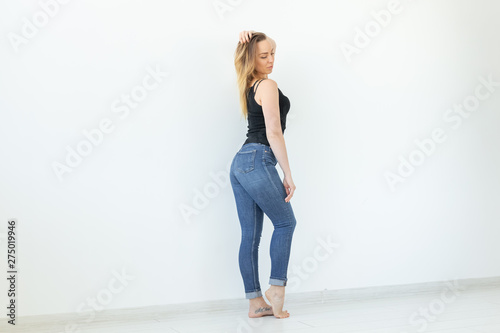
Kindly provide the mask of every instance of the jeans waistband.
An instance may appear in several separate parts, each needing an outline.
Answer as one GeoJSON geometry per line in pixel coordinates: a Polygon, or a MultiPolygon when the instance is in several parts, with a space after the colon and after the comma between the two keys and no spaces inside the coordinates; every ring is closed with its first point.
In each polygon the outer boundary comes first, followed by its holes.
{"type": "Polygon", "coordinates": [[[272,152],[272,150],[270,146],[260,143],[245,143],[240,149],[240,151],[242,151],[246,149],[253,148],[266,148],[267,150],[272,152]]]}

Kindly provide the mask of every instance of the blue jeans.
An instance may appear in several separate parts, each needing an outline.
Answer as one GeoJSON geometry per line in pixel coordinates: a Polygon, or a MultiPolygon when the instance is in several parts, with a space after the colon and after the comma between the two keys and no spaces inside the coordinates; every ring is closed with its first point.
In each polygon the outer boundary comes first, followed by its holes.
{"type": "Polygon", "coordinates": [[[258,271],[258,252],[263,224],[264,212],[274,225],[270,247],[271,267],[269,285],[286,286],[287,278],[287,272],[293,234],[296,224],[296,220],[290,202],[285,202],[286,190],[276,168],[277,160],[270,146],[259,143],[248,143],[243,145],[235,155],[230,168],[230,180],[234,195],[242,233],[239,251],[239,265],[244,284],[246,300],[262,296],[258,271]]]}

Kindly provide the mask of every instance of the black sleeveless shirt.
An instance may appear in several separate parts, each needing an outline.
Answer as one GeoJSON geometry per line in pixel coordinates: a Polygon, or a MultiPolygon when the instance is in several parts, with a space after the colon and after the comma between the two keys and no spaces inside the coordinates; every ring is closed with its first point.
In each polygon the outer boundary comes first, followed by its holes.
{"type": "MultiPolygon", "coordinates": [[[[249,90],[247,97],[247,105],[248,113],[247,117],[248,121],[248,127],[247,138],[243,145],[247,143],[261,143],[270,146],[270,144],[267,139],[264,115],[263,116],[262,106],[256,102],[254,88],[256,82],[257,84],[255,92],[263,79],[255,82],[249,90]]],[[[282,133],[284,133],[286,126],[286,117],[290,107],[290,100],[283,94],[278,87],[279,97],[279,104],[282,133]]]]}

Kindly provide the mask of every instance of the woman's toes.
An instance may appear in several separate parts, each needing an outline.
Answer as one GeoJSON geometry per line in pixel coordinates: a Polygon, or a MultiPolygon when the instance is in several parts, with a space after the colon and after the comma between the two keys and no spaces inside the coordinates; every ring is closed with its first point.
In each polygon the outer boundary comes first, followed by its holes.
{"type": "Polygon", "coordinates": [[[278,315],[275,315],[276,317],[281,319],[282,318],[287,318],[291,315],[288,312],[284,311],[278,315]]]}

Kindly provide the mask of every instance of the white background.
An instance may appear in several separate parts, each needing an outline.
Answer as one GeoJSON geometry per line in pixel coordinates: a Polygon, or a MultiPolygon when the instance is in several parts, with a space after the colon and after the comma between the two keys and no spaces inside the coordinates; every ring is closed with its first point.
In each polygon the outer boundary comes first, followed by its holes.
{"type": "MultiPolygon", "coordinates": [[[[274,71],[270,76],[291,101],[285,138],[292,173],[297,189],[291,202],[297,219],[290,260],[288,293],[500,276],[500,223],[500,175],[499,125],[500,85],[456,129],[444,117],[447,111],[474,94],[482,76],[500,83],[499,2],[492,0],[400,1],[400,12],[348,61],[341,49],[344,42],[354,46],[358,28],[362,30],[374,20],[372,13],[387,9],[389,1],[227,1],[90,1],[61,3],[56,13],[29,38],[14,48],[12,35],[22,36],[23,27],[43,10],[37,1],[0,2],[0,224],[1,274],[6,274],[6,245],[7,219],[18,220],[18,315],[70,313],[89,308],[88,299],[96,299],[102,310],[245,297],[237,260],[241,233],[233,195],[226,173],[232,158],[246,138],[246,121],[240,115],[233,56],[240,30],[264,31],[278,43],[274,71]],[[384,175],[398,172],[400,158],[419,153],[415,140],[430,139],[435,128],[441,128],[447,138],[392,191],[384,175]],[[72,171],[57,178],[53,163],[66,164],[67,153],[86,140],[83,131],[92,131],[107,117],[115,126],[72,171]],[[123,119],[112,105],[141,85],[149,67],[169,74],[123,119]],[[119,292],[109,293],[110,286],[121,287],[113,275],[123,271],[131,277],[119,292]],[[321,244],[329,241],[338,244],[330,253],[321,244]],[[228,4],[225,11],[216,11],[216,3],[228,4]]],[[[266,216],[260,249],[261,287],[267,290],[270,270],[269,245],[273,226],[266,216]]],[[[0,303],[7,304],[7,282],[0,278],[0,303]]]]}

